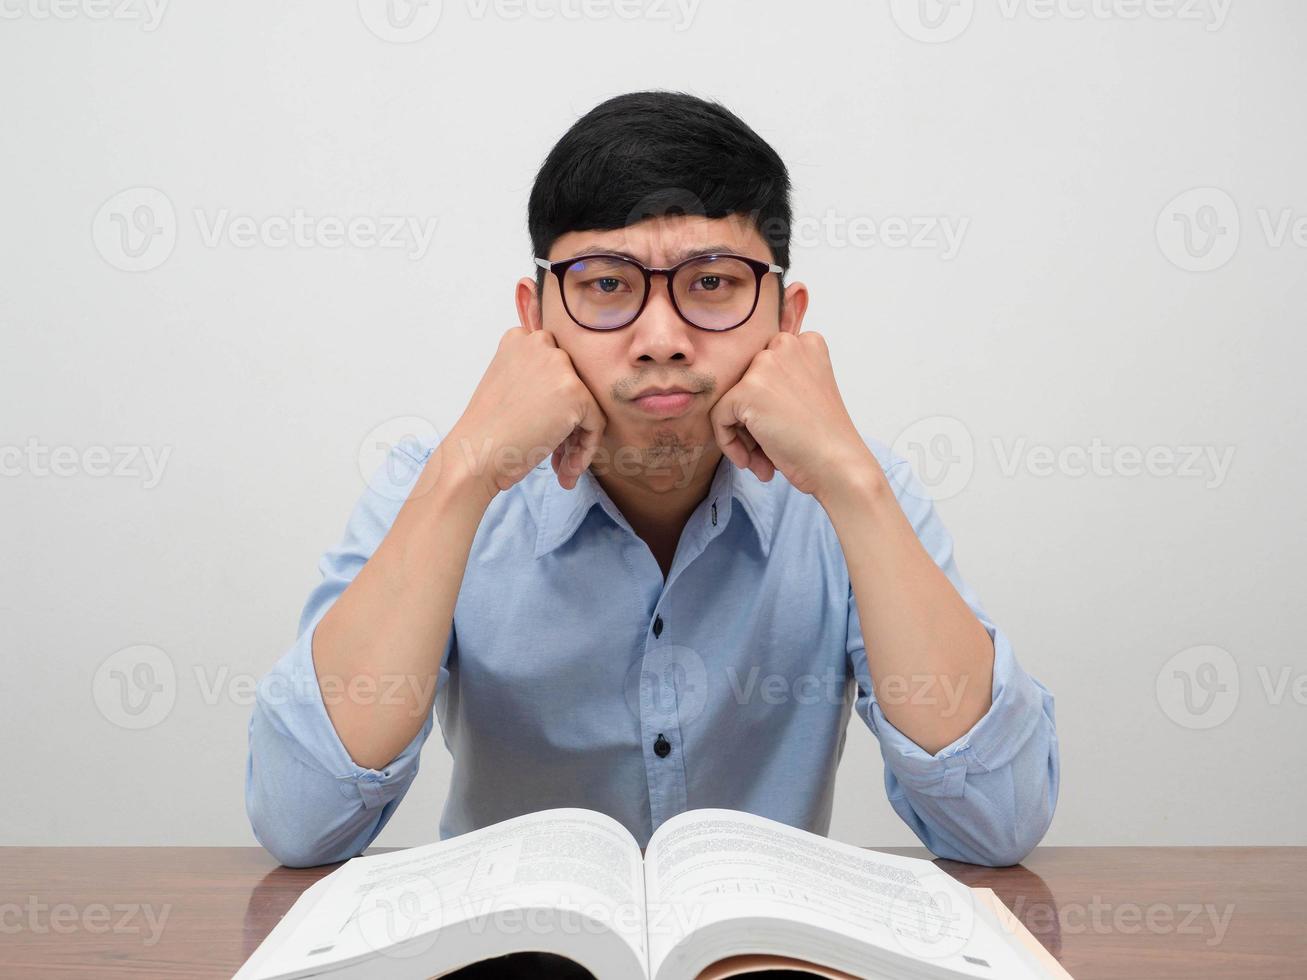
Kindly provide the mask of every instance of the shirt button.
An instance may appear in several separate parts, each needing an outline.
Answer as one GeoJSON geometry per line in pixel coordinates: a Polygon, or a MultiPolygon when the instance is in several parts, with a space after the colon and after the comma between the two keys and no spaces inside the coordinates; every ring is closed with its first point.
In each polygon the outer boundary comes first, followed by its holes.
{"type": "Polygon", "coordinates": [[[663,625],[661,616],[656,616],[653,626],[653,633],[656,638],[661,635],[663,625]]]}
{"type": "Polygon", "coordinates": [[[671,749],[670,743],[666,740],[663,734],[659,733],[654,743],[654,751],[657,756],[661,758],[666,757],[669,753],[671,749]]]}

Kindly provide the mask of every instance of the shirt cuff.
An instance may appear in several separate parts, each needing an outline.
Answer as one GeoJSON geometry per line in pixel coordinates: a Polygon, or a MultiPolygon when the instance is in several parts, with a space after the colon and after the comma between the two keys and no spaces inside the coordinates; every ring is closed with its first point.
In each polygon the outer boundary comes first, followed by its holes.
{"type": "Polygon", "coordinates": [[[1035,731],[1043,713],[1051,711],[1052,695],[1019,666],[1006,635],[995,626],[981,620],[994,644],[994,659],[991,707],[968,731],[932,756],[891,724],[873,697],[867,711],[869,726],[878,739],[886,766],[906,789],[936,797],[962,796],[968,773],[995,771],[1009,765],[1035,731]]]}
{"type": "MultiPolygon", "coordinates": [[[[420,751],[433,726],[433,714],[429,710],[421,730],[391,763],[381,770],[366,768],[355,763],[342,743],[326,710],[322,690],[312,661],[312,636],[318,622],[314,622],[260,681],[257,688],[257,705],[288,749],[303,765],[332,777],[343,797],[361,801],[365,809],[376,809],[402,795],[416,775],[420,751]]],[[[381,698],[387,695],[385,683],[359,689],[355,696],[381,698]]],[[[339,698],[352,696],[348,686],[342,685],[332,691],[329,684],[328,696],[339,698]]]]}

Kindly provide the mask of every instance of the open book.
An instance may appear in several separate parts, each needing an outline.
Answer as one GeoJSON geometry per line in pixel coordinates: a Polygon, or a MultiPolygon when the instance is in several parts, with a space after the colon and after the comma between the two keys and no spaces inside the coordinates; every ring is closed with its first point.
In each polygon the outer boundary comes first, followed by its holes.
{"type": "Polygon", "coordinates": [[[834,980],[853,978],[983,977],[1010,980],[1067,976],[990,892],[967,888],[928,861],[900,857],[844,844],[757,816],[732,810],[704,809],[681,813],[656,829],[642,858],[638,843],[621,823],[592,810],[565,808],[529,814],[434,844],[352,859],[308,888],[236,975],[236,980],[289,980],[306,977],[424,980],[507,954],[537,950],[568,958],[601,980],[712,980],[779,968],[834,980]]]}

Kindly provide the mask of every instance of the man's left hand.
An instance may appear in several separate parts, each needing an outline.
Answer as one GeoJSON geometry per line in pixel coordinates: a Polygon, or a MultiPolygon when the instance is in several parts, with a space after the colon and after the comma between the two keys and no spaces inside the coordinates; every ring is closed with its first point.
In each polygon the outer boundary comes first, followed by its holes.
{"type": "Polygon", "coordinates": [[[840,395],[825,339],[817,332],[792,333],[781,331],[755,356],[738,383],[724,394],[709,413],[714,436],[723,453],[739,468],[751,470],[761,481],[770,481],[778,469],[796,489],[820,497],[857,473],[881,470],[853,423],[840,395]]]}

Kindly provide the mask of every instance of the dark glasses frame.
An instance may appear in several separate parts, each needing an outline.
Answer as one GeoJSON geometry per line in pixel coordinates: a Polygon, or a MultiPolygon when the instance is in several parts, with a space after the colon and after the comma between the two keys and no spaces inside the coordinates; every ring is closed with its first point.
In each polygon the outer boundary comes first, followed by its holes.
{"type": "Polygon", "coordinates": [[[598,332],[607,332],[624,328],[637,320],[645,308],[652,293],[652,277],[658,274],[665,276],[668,295],[674,309],[684,322],[706,332],[718,333],[737,328],[749,320],[755,311],[760,297],[762,279],[769,273],[784,274],[786,268],[750,257],[731,253],[711,253],[691,256],[669,268],[648,267],[628,256],[612,253],[589,253],[566,259],[552,261],[539,257],[534,258],[534,264],[556,276],[564,307],[570,318],[580,327],[598,332]],[[686,316],[677,303],[672,285],[675,274],[682,268],[692,263],[719,258],[731,258],[745,263],[755,274],[755,296],[747,314],[733,326],[718,328],[702,327],[686,316]],[[609,327],[594,327],[581,322],[572,312],[568,304],[564,280],[567,270],[575,264],[594,259],[614,259],[641,269],[645,285],[643,297],[634,314],[625,322],[609,327]]]}

